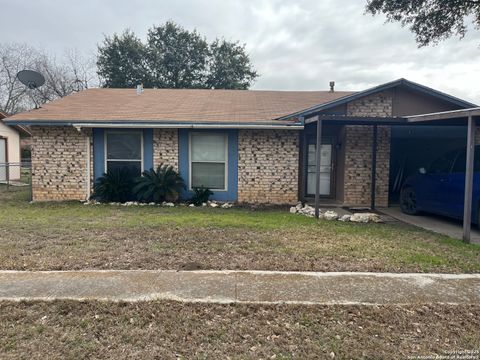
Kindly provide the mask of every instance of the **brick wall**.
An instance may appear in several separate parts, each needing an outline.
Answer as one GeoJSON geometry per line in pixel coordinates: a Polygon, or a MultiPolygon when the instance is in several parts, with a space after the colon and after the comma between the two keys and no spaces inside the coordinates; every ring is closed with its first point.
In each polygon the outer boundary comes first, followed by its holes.
{"type": "Polygon", "coordinates": [[[32,188],[34,201],[49,200],[85,200],[87,196],[87,151],[86,147],[88,138],[86,134],[78,131],[72,127],[41,127],[31,126],[32,136],[32,188]]]}
{"type": "MultiPolygon", "coordinates": [[[[350,206],[370,206],[371,198],[371,174],[372,156],[373,126],[349,125],[345,127],[345,161],[344,204],[350,206]]],[[[388,206],[389,175],[390,157],[390,136],[391,134],[389,126],[378,126],[377,151],[376,180],[376,206],[388,206]]],[[[347,108],[347,114],[350,116],[358,116],[385,117],[392,116],[392,97],[390,92],[383,92],[348,103],[347,108]]]]}
{"type": "Polygon", "coordinates": [[[298,132],[290,130],[255,130],[239,130],[238,135],[238,201],[248,203],[292,204],[298,200],[298,165],[299,155],[298,132]]]}
{"type": "MultiPolygon", "coordinates": [[[[371,172],[372,158],[373,126],[364,126],[350,125],[346,126],[345,145],[345,171],[344,194],[344,204],[350,206],[370,206],[371,198],[371,172]]],[[[376,206],[388,206],[389,172],[390,144],[390,127],[386,126],[378,126],[377,147],[376,182],[376,206]]]]}
{"type": "Polygon", "coordinates": [[[178,170],[178,153],[179,149],[178,136],[178,129],[154,129],[153,136],[153,159],[155,168],[162,163],[166,164],[171,165],[178,170]]]}
{"type": "Polygon", "coordinates": [[[358,100],[347,103],[347,116],[372,117],[387,117],[392,116],[393,102],[393,97],[391,91],[387,91],[364,97],[358,100]]]}

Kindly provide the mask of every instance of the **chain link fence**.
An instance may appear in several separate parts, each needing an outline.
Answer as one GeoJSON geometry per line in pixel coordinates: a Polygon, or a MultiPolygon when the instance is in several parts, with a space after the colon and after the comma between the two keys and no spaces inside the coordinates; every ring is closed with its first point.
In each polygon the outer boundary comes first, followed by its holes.
{"type": "Polygon", "coordinates": [[[4,163],[0,163],[0,191],[10,191],[27,190],[29,194],[30,201],[32,197],[32,168],[30,162],[24,161],[26,162],[12,163],[14,162],[4,163]]]}

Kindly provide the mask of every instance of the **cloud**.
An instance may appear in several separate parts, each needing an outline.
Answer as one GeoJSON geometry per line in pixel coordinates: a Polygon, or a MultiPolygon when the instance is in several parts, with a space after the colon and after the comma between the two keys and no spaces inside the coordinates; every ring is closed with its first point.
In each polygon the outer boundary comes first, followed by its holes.
{"type": "Polygon", "coordinates": [[[364,14],[364,2],[356,0],[335,1],[331,0],[178,0],[174,1],[142,0],[133,1],[123,0],[85,0],[81,2],[68,2],[56,0],[39,0],[31,2],[0,0],[0,7],[4,14],[0,42],[24,42],[58,52],[74,47],[84,51],[94,52],[97,44],[101,42],[104,34],[110,34],[129,28],[136,32],[141,38],[145,38],[148,27],[172,20],[190,29],[195,28],[210,40],[220,37],[245,43],[260,76],[254,89],[317,90],[327,89],[329,81],[336,80],[337,89],[358,90],[403,77],[475,102],[480,102],[480,65],[476,60],[480,52],[480,37],[478,32],[471,31],[463,41],[453,38],[434,47],[418,49],[411,31],[395,23],[386,23],[384,18],[364,14]]]}

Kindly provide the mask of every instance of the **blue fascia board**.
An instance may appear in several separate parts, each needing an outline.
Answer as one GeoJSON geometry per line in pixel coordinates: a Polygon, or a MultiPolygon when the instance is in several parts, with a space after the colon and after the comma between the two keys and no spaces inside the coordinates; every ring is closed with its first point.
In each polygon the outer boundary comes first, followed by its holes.
{"type": "Polygon", "coordinates": [[[181,199],[186,200],[192,196],[193,192],[189,190],[190,186],[190,180],[189,147],[189,135],[191,131],[220,132],[228,134],[228,185],[226,191],[213,190],[214,193],[211,197],[212,200],[225,201],[236,201],[238,197],[238,132],[236,129],[220,130],[198,129],[180,129],[178,134],[179,138],[179,170],[180,174],[184,180],[187,188],[181,195],[181,199]]]}
{"type": "Polygon", "coordinates": [[[355,94],[345,96],[340,98],[323,104],[317,105],[295,113],[277,118],[277,120],[286,120],[292,117],[299,116],[307,117],[308,115],[347,103],[380,92],[399,86],[404,86],[438,98],[464,108],[471,108],[479,106],[469,102],[453,96],[425,86],[408,80],[403,78],[397,80],[373,87],[369,89],[355,93],[355,94]]]}

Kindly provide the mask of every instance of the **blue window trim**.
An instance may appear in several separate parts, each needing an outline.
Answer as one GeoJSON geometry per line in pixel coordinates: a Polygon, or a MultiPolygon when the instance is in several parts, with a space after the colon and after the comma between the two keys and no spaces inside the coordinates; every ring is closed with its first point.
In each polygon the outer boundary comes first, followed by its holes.
{"type": "MultiPolygon", "coordinates": [[[[180,174],[186,182],[187,189],[190,189],[189,177],[189,135],[191,131],[200,132],[207,132],[226,133],[228,136],[228,186],[226,191],[221,191],[215,190],[211,198],[211,199],[221,201],[236,201],[238,192],[238,147],[237,142],[238,134],[237,130],[229,129],[231,130],[209,130],[198,129],[193,130],[185,129],[179,129],[179,168],[180,174]]],[[[182,199],[188,199],[192,194],[192,192],[186,189],[182,194],[182,199]]]]}
{"type": "MultiPolygon", "coordinates": [[[[105,172],[105,129],[101,128],[93,128],[93,148],[94,170],[94,178],[96,179],[102,176],[105,172]]],[[[144,170],[148,170],[153,168],[153,129],[143,129],[143,166],[144,170]]],[[[131,131],[136,129],[128,130],[130,129],[113,129],[116,131],[131,131]]]]}

